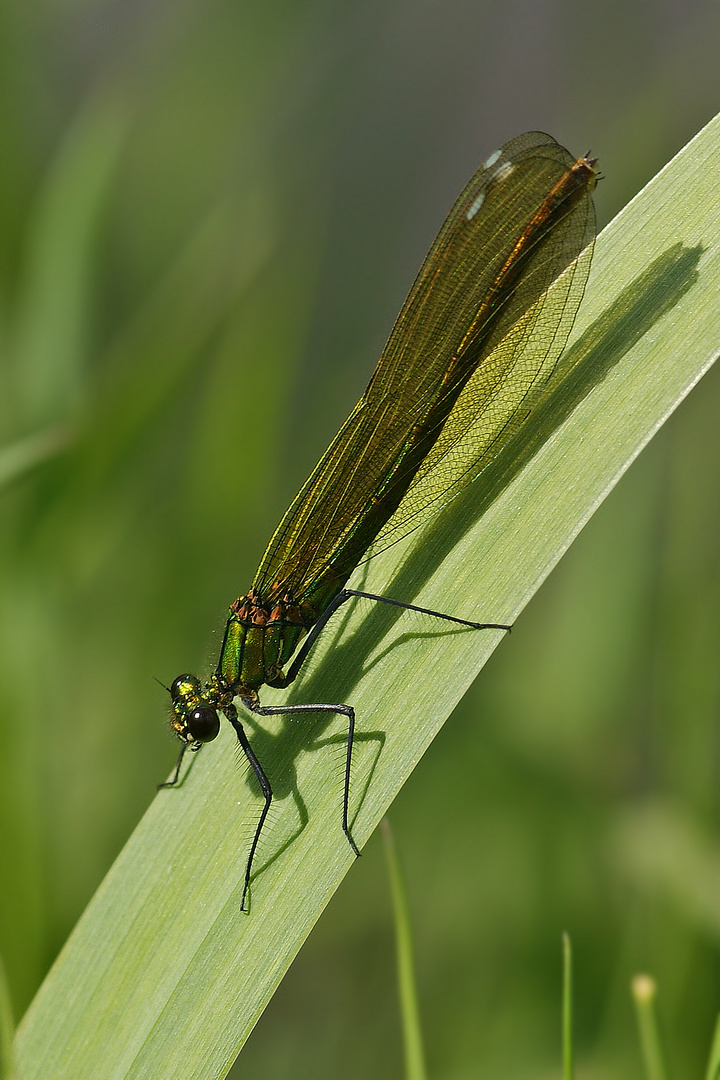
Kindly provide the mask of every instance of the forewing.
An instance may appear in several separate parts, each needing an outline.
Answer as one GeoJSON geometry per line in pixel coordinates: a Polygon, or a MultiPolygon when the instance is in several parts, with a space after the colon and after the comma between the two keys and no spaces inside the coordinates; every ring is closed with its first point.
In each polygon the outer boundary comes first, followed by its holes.
{"type": "Polygon", "coordinates": [[[557,360],[579,302],[581,272],[571,275],[564,303],[544,298],[547,286],[572,265],[587,237],[589,211],[573,212],[539,243],[526,261],[521,277],[492,316],[492,330],[484,334],[488,297],[539,205],[575,159],[549,136],[531,132],[511,141],[488,159],[461,194],[440,231],[401,310],[367,390],[286,513],[271,540],[252,586],[267,599],[290,592],[297,598],[307,593],[323,574],[346,575],[374,540],[373,552],[396,541],[420,523],[449,488],[459,490],[500,447],[557,360]],[[477,368],[437,435],[437,441],[416,474],[407,493],[390,518],[377,523],[377,495],[390,471],[400,463],[413,431],[445,392],[448,369],[460,357],[477,368]],[[470,433],[469,445],[457,444],[470,433]]]}
{"type": "MultiPolygon", "coordinates": [[[[540,298],[517,318],[499,344],[487,355],[460,395],[429,454],[422,463],[399,506],[372,544],[366,557],[373,557],[423,524],[462,489],[473,481],[524,423],[546,387],[566,343],[581,302],[590,267],[594,226],[592,204],[589,199],[584,210],[578,208],[564,228],[557,229],[547,240],[554,250],[544,253],[536,274],[548,282],[540,298]],[[546,288],[554,281],[549,269],[565,262],[568,253],[573,252],[571,263],[550,292],[546,288]]],[[[517,307],[522,311],[523,299],[518,296],[517,307]]]]}

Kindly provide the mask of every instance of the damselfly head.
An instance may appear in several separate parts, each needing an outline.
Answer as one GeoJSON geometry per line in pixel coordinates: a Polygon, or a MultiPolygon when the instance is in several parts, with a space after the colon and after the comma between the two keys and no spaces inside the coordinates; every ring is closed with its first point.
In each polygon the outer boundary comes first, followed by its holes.
{"type": "Polygon", "coordinates": [[[200,744],[214,740],[218,735],[220,728],[220,722],[217,711],[213,706],[204,700],[201,681],[195,676],[190,674],[184,674],[177,677],[170,686],[173,715],[171,719],[171,726],[180,739],[189,743],[200,744]]]}

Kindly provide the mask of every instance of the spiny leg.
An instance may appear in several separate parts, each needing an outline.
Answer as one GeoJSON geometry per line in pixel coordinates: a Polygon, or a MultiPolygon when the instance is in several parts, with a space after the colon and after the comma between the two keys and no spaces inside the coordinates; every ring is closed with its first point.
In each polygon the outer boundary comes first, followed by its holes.
{"type": "MultiPolygon", "coordinates": [[[[358,590],[343,589],[333,600],[312,628],[286,675],[281,679],[274,680],[271,685],[281,689],[290,685],[296,678],[307,656],[325,625],[342,604],[353,597],[361,597],[438,618],[474,629],[500,629],[510,632],[511,625],[495,623],[479,623],[462,619],[426,608],[358,590]]],[[[353,748],[355,733],[355,712],[351,706],[338,703],[320,703],[279,706],[262,706],[257,701],[244,700],[245,706],[256,715],[264,716],[287,715],[305,712],[324,711],[346,716],[348,721],[348,730],[343,797],[342,829],[354,854],[359,857],[360,852],[349,829],[349,798],[353,748]]],[[[250,745],[235,709],[225,711],[235,730],[242,749],[251,765],[261,787],[265,801],[254,835],[246,867],[245,879],[241,905],[243,910],[249,886],[253,861],[259,840],[272,800],[272,790],[265,774],[250,745]]]]}
{"type": "Polygon", "coordinates": [[[255,714],[262,716],[269,716],[293,714],[318,711],[329,712],[346,716],[348,723],[348,731],[343,798],[342,828],[352,850],[357,857],[361,854],[350,831],[349,824],[349,803],[350,781],[355,731],[355,711],[351,706],[343,704],[326,703],[301,704],[281,706],[264,706],[247,701],[243,703],[255,714]]]}
{"type": "MultiPolygon", "coordinates": [[[[282,689],[294,681],[314,644],[331,617],[346,602],[353,597],[361,597],[438,618],[474,629],[499,629],[511,632],[511,625],[495,623],[479,623],[462,619],[426,608],[358,590],[343,589],[335,597],[312,628],[284,678],[272,681],[272,685],[282,689]]],[[[359,857],[360,852],[349,829],[349,792],[355,729],[355,713],[351,705],[322,703],[274,707],[261,706],[257,702],[245,701],[245,705],[255,714],[264,716],[281,715],[312,711],[326,711],[347,716],[348,722],[348,734],[343,798],[343,814],[342,827],[353,852],[359,857]]],[[[258,836],[257,832],[253,847],[253,855],[258,836]]]]}
{"type": "Polygon", "coordinates": [[[246,865],[242,897],[240,906],[241,910],[245,910],[245,903],[249,887],[252,865],[259,840],[272,800],[272,789],[265,773],[248,740],[243,727],[237,715],[237,710],[231,705],[224,710],[227,718],[233,727],[241,747],[250,765],[261,788],[264,799],[264,805],[256,827],[246,865]]]}
{"type": "Polygon", "coordinates": [[[403,609],[417,612],[474,629],[498,629],[511,632],[512,626],[508,624],[490,623],[480,623],[464,619],[423,607],[403,602],[387,597],[358,590],[346,589],[342,591],[347,595],[342,599],[352,597],[360,597],[383,603],[403,609]]]}
{"type": "Polygon", "coordinates": [[[509,624],[489,623],[480,623],[462,619],[430,609],[359,590],[343,589],[336,595],[309,632],[289,670],[282,680],[273,681],[272,685],[281,688],[288,686],[295,680],[315,642],[333,614],[346,602],[353,597],[361,597],[403,609],[417,612],[474,629],[498,629],[510,632],[512,628],[509,624]]]}
{"type": "Polygon", "coordinates": [[[157,790],[172,787],[176,785],[178,781],[181,766],[184,756],[190,745],[186,742],[184,742],[181,747],[171,779],[167,781],[162,782],[157,785],[157,790]]]}

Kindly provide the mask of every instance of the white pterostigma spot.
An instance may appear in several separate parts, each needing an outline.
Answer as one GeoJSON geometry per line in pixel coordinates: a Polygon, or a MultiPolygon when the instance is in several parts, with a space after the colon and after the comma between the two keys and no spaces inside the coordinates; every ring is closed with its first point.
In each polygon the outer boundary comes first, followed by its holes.
{"type": "Polygon", "coordinates": [[[514,165],[508,162],[507,162],[500,165],[491,179],[493,183],[499,183],[504,181],[514,170],[514,165]]]}
{"type": "Polygon", "coordinates": [[[498,161],[501,155],[501,150],[497,150],[492,153],[484,163],[482,167],[485,169],[488,169],[498,161]]]}
{"type": "Polygon", "coordinates": [[[473,201],[466,214],[467,220],[471,220],[474,217],[481,207],[485,198],[485,192],[480,192],[473,201]]]}

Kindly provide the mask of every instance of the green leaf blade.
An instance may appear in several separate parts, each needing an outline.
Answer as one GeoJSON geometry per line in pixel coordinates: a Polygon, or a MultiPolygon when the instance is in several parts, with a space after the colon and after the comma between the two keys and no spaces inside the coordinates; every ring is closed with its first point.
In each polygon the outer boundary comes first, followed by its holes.
{"type": "MultiPolygon", "coordinates": [[[[333,740],[343,739],[341,722],[276,720],[249,734],[278,796],[259,854],[248,916],[238,910],[247,846],[261,804],[257,792],[238,769],[230,729],[202,752],[180,790],[160,792],[78,925],[20,1027],[17,1043],[18,1073],[26,1080],[49,1076],[61,1080],[223,1076],[327,902],[354,861],[340,830],[341,767],[333,740]]],[[[427,529],[379,557],[357,575],[367,589],[471,619],[513,620],[638,453],[716,358],[720,341],[720,118],[704,129],[615,220],[598,240],[591,276],[566,360],[547,400],[524,435],[427,529]]],[[[437,731],[504,635],[440,630],[416,618],[360,604],[323,637],[310,669],[288,694],[268,692],[263,701],[350,701],[357,710],[359,731],[352,797],[353,833],[362,846],[437,731]]]]}

